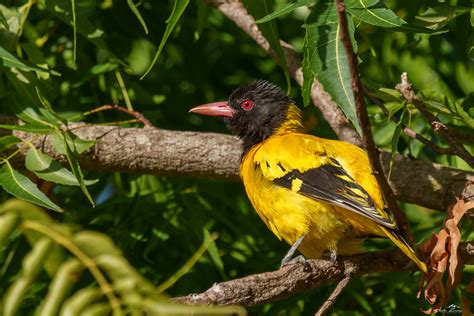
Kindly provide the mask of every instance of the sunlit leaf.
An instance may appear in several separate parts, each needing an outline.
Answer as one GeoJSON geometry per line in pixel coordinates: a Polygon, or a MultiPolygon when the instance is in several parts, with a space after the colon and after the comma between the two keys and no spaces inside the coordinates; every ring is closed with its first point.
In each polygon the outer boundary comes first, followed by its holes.
{"type": "Polygon", "coordinates": [[[4,166],[0,170],[0,185],[9,193],[19,198],[42,206],[59,212],[64,212],[61,208],[50,200],[44,193],[40,191],[34,183],[25,176],[13,169],[9,163],[5,162],[4,166]]]}
{"type": "Polygon", "coordinates": [[[0,124],[0,128],[11,130],[15,130],[28,132],[37,133],[47,134],[53,132],[51,131],[55,131],[55,129],[47,126],[37,124],[27,123],[29,124],[21,125],[14,125],[0,124]]]}
{"type": "Polygon", "coordinates": [[[64,132],[57,132],[52,135],[52,140],[53,146],[55,150],[62,154],[66,155],[69,165],[73,173],[80,185],[82,191],[87,198],[93,206],[95,206],[94,202],[87,188],[81,166],[80,165],[77,159],[77,156],[86,151],[96,143],[93,141],[82,140],[75,135],[69,131],[64,132]]]}
{"type": "Polygon", "coordinates": [[[446,26],[450,21],[459,16],[470,12],[471,8],[460,6],[454,6],[446,4],[441,4],[429,8],[424,12],[420,15],[416,17],[419,21],[422,21],[422,25],[427,28],[435,30],[438,30],[446,26]]]}
{"type": "Polygon", "coordinates": [[[2,65],[6,67],[12,67],[25,71],[36,71],[45,73],[49,73],[51,72],[47,69],[42,68],[35,65],[30,64],[24,61],[22,61],[14,55],[10,53],[5,49],[1,46],[0,47],[0,65],[2,65]]]}
{"type": "MultiPolygon", "coordinates": [[[[49,156],[43,153],[34,147],[31,147],[27,153],[25,159],[25,165],[27,169],[35,173],[38,177],[43,179],[49,181],[60,184],[74,186],[80,186],[80,184],[76,178],[73,173],[64,167],[59,163],[49,156]]],[[[91,181],[85,180],[85,185],[90,185],[95,183],[99,180],[91,181]]]]}
{"type": "Polygon", "coordinates": [[[381,27],[399,27],[407,23],[395,14],[392,10],[388,9],[384,4],[378,1],[362,0],[351,0],[346,2],[348,12],[360,20],[369,24],[381,27]]]}
{"type": "Polygon", "coordinates": [[[139,21],[143,28],[146,34],[148,34],[148,29],[146,23],[136,5],[133,0],[127,0],[127,3],[133,13],[139,21]]]}
{"type": "Polygon", "coordinates": [[[174,0],[174,3],[172,12],[166,23],[167,24],[165,32],[161,41],[158,49],[151,63],[146,72],[142,75],[141,80],[150,72],[157,60],[160,55],[163,48],[167,40],[180,18],[189,3],[189,0],[174,0]]]}
{"type": "MultiPolygon", "coordinates": [[[[337,12],[335,2],[330,0],[324,0],[316,3],[307,19],[305,24],[306,32],[304,52],[305,61],[303,65],[303,70],[306,79],[313,76],[321,83],[326,91],[327,91],[360,133],[360,129],[355,110],[355,102],[352,90],[348,61],[344,46],[340,38],[340,31],[337,12]]],[[[348,15],[349,25],[349,30],[353,38],[354,29],[351,18],[348,15]]],[[[310,86],[306,86],[303,96],[307,96],[307,91],[310,86]]]]}
{"type": "Polygon", "coordinates": [[[9,31],[9,25],[3,13],[3,9],[2,11],[0,7],[0,22],[7,31],[9,31]]]}
{"type": "Polygon", "coordinates": [[[65,24],[74,28],[76,32],[82,35],[96,46],[107,50],[107,45],[103,38],[103,31],[91,23],[91,16],[93,12],[89,10],[86,6],[78,6],[74,5],[74,15],[73,17],[73,6],[71,0],[45,0],[45,8],[52,14],[62,20],[65,24]],[[74,16],[78,17],[75,21],[74,16]]]}
{"type": "Polygon", "coordinates": [[[257,20],[256,23],[264,23],[272,20],[279,17],[287,14],[302,6],[311,6],[315,4],[317,0],[299,0],[292,2],[288,3],[284,6],[278,10],[277,10],[262,17],[257,20]]]}

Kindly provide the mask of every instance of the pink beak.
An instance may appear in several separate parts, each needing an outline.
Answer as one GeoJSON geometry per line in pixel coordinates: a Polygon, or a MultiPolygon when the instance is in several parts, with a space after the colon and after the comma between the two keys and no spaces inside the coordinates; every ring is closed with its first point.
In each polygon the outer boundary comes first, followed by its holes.
{"type": "Polygon", "coordinates": [[[229,105],[227,101],[218,101],[220,102],[215,102],[201,105],[193,108],[188,111],[190,112],[204,115],[213,116],[232,117],[234,113],[234,111],[229,105]]]}

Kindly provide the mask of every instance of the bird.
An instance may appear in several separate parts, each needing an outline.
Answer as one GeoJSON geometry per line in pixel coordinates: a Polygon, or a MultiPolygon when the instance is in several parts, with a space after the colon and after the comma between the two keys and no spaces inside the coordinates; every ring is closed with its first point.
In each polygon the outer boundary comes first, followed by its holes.
{"type": "Polygon", "coordinates": [[[240,139],[243,151],[240,164],[240,175],[247,195],[257,213],[267,226],[278,238],[292,246],[281,262],[281,267],[290,264],[300,256],[293,258],[297,249],[307,258],[319,258],[328,254],[332,260],[336,260],[338,255],[348,255],[361,252],[364,239],[368,236],[387,237],[426,274],[427,266],[418,258],[413,249],[402,236],[390,211],[385,206],[381,190],[372,170],[367,153],[356,145],[337,140],[326,139],[305,133],[300,110],[288,95],[277,86],[265,80],[257,80],[238,87],[230,95],[228,100],[209,103],[194,107],[188,111],[198,114],[223,117],[230,131],[240,139]]]}

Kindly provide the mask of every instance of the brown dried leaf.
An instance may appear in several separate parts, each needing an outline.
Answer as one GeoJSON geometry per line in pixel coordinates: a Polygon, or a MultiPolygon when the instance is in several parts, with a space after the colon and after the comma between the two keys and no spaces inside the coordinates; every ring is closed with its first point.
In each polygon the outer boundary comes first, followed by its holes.
{"type": "Polygon", "coordinates": [[[462,274],[463,264],[459,260],[457,252],[461,237],[461,234],[458,225],[461,219],[469,209],[474,207],[474,201],[465,202],[461,199],[458,199],[455,204],[447,210],[446,218],[443,227],[438,234],[434,235],[420,247],[421,251],[425,253],[432,249],[429,258],[428,263],[432,270],[423,276],[418,296],[420,296],[423,284],[427,284],[424,290],[424,298],[433,306],[429,309],[422,312],[429,314],[435,312],[446,305],[452,291],[460,282],[462,274]],[[448,279],[445,285],[443,285],[443,277],[444,273],[448,268],[448,279]]]}

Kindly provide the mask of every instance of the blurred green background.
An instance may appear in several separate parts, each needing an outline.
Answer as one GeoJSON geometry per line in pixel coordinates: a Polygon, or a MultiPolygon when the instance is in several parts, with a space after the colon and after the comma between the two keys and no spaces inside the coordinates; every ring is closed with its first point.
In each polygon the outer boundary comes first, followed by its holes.
{"type": "MultiPolygon", "coordinates": [[[[253,79],[265,79],[286,88],[285,73],[253,40],[219,12],[199,0],[190,3],[164,47],[153,69],[144,79],[139,79],[150,64],[163,35],[173,4],[167,1],[140,1],[138,8],[149,30],[148,35],[125,1],[76,1],[77,27],[77,56],[74,62],[74,31],[62,12],[70,10],[70,2],[41,0],[35,3],[15,0],[4,0],[0,6],[7,22],[22,34],[17,38],[12,30],[0,29],[0,46],[34,64],[47,64],[62,76],[47,75],[41,78],[42,90],[57,112],[85,112],[105,104],[129,105],[146,116],[157,128],[228,133],[222,120],[188,114],[189,107],[206,102],[226,99],[234,88],[253,79]],[[28,17],[24,14],[31,3],[28,17]]],[[[99,182],[89,188],[98,206],[93,209],[77,187],[55,186],[54,197],[67,212],[53,215],[55,220],[108,234],[139,272],[155,284],[163,282],[193,255],[208,233],[217,232],[219,236],[200,260],[166,293],[171,297],[205,290],[217,282],[276,269],[289,246],[275,238],[254,212],[240,183],[211,180],[116,173],[87,173],[86,178],[99,178],[99,182]]],[[[468,50],[473,41],[471,1],[383,1],[392,10],[407,21],[421,22],[415,17],[440,4],[470,8],[465,12],[439,21],[439,35],[418,34],[380,28],[355,21],[362,78],[372,85],[393,89],[403,71],[408,71],[415,90],[433,91],[452,100],[465,100],[465,111],[473,114],[474,64],[468,50]]],[[[416,298],[418,274],[388,273],[365,276],[353,280],[330,312],[339,315],[404,315],[418,314],[426,304],[416,298]]],[[[325,286],[280,302],[248,308],[251,315],[312,315],[330,294],[333,286],[325,286]]],[[[421,241],[439,229],[445,214],[412,205],[404,205],[416,240],[421,241]]],[[[402,154],[469,170],[469,166],[457,157],[436,154],[402,134],[396,148],[402,154]]],[[[309,10],[303,7],[277,21],[281,38],[290,43],[301,53],[305,34],[303,24],[309,10]]],[[[376,105],[369,105],[376,142],[383,148],[391,151],[396,125],[390,121],[376,105]]],[[[8,269],[2,271],[2,280],[13,280],[29,244],[19,237],[0,253],[0,267],[8,260],[8,269]]],[[[313,134],[332,138],[336,137],[315,107],[304,107],[305,122],[313,134]]],[[[45,275],[29,293],[22,306],[22,314],[32,314],[32,308],[40,303],[49,280],[45,275]]],[[[416,111],[409,109],[409,124],[413,129],[443,145],[416,111]]],[[[88,116],[85,120],[90,124],[129,120],[126,114],[109,111],[88,116]]],[[[0,104],[3,113],[12,113],[8,105],[11,92],[7,77],[0,73],[0,104]]],[[[291,95],[298,104],[302,104],[301,89],[292,81],[291,95]]],[[[383,241],[369,242],[369,249],[378,249],[391,244],[383,241]]],[[[395,102],[386,105],[400,115],[402,104],[395,102]]],[[[465,272],[463,284],[473,277],[471,268],[465,272]]],[[[468,239],[472,231],[466,224],[462,239],[468,239]]],[[[451,302],[459,305],[459,289],[451,302]]],[[[286,2],[278,0],[274,8],[282,7],[286,2]]],[[[2,191],[2,201],[10,197],[2,191]]],[[[0,297],[7,290],[0,286],[0,297]]]]}

